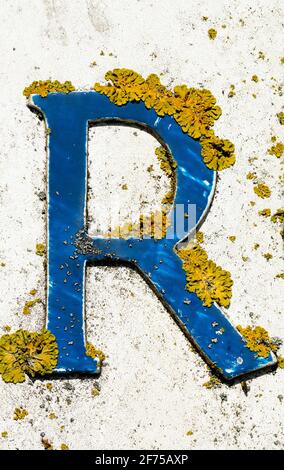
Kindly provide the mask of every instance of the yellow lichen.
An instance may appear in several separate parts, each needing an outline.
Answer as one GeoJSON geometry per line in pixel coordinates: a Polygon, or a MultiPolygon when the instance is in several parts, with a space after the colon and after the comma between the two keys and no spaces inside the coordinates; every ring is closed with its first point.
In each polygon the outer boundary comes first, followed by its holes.
{"type": "Polygon", "coordinates": [[[215,39],[217,35],[217,31],[213,28],[210,28],[208,31],[208,35],[211,40],[214,40],[215,39]]]}
{"type": "Polygon", "coordinates": [[[108,83],[107,87],[98,83],[95,83],[94,88],[97,92],[104,94],[113,102],[119,106],[125,104],[129,101],[139,101],[142,95],[142,91],[145,81],[141,75],[133,71],[128,69],[123,68],[121,69],[115,69],[112,71],[108,71],[105,75],[105,79],[112,82],[112,84],[108,83]]]}
{"type": "Polygon", "coordinates": [[[17,421],[17,420],[21,420],[23,419],[29,414],[27,410],[21,407],[17,408],[15,408],[14,412],[13,419],[17,421]]]}
{"type": "MultiPolygon", "coordinates": [[[[204,144],[208,145],[208,142],[212,140],[214,149],[214,154],[217,154],[217,160],[221,160],[219,165],[212,163],[220,169],[226,168],[234,163],[235,159],[234,153],[234,146],[227,140],[220,139],[209,132],[210,128],[214,125],[215,120],[219,118],[221,114],[221,109],[216,104],[216,100],[210,91],[205,89],[201,89],[189,88],[185,85],[179,85],[175,87],[173,92],[161,84],[159,77],[155,74],[149,75],[146,80],[139,74],[130,69],[115,69],[106,73],[105,78],[109,81],[107,85],[95,84],[94,89],[98,92],[107,96],[111,101],[120,106],[132,101],[143,101],[147,109],[153,108],[159,116],[172,115],[185,133],[194,138],[206,137],[204,144]]],[[[213,158],[209,158],[209,166],[212,159],[213,158]]],[[[211,164],[209,167],[214,169],[211,164]]]]}
{"type": "Polygon", "coordinates": [[[284,272],[282,273],[280,273],[276,275],[276,278],[284,279],[284,272]]]}
{"type": "Polygon", "coordinates": [[[204,162],[208,168],[215,170],[222,170],[227,168],[231,166],[235,163],[235,156],[234,151],[235,149],[233,143],[226,139],[221,139],[213,134],[209,136],[201,139],[202,149],[201,154],[203,158],[204,162]]]}
{"type": "Polygon", "coordinates": [[[280,222],[282,225],[284,221],[284,209],[279,208],[271,217],[271,221],[274,223],[280,222]]]}
{"type": "Polygon", "coordinates": [[[187,431],[186,435],[188,436],[192,436],[193,435],[193,431],[192,430],[188,430],[190,431],[187,431]]]}
{"type": "Polygon", "coordinates": [[[279,122],[281,125],[284,125],[284,112],[279,112],[277,115],[279,122]]]}
{"type": "Polygon", "coordinates": [[[278,356],[277,360],[278,364],[278,368],[279,367],[282,369],[284,369],[284,357],[278,356]]]}
{"type": "Polygon", "coordinates": [[[255,185],[253,189],[256,195],[260,197],[261,198],[268,198],[271,196],[271,192],[270,188],[265,184],[263,183],[259,183],[255,185]]]}
{"type": "Polygon", "coordinates": [[[254,352],[256,352],[259,357],[267,358],[271,351],[276,352],[279,347],[276,342],[275,342],[270,338],[268,333],[263,327],[257,326],[254,328],[250,326],[246,327],[239,326],[238,324],[237,328],[246,341],[247,348],[254,352]]]}
{"type": "MultiPolygon", "coordinates": [[[[155,153],[159,160],[161,169],[170,180],[171,190],[164,196],[162,201],[162,205],[167,206],[168,211],[170,207],[173,202],[176,183],[176,169],[177,165],[171,154],[167,149],[162,146],[155,148],[155,153]]],[[[166,207],[164,212],[167,212],[166,207]]]]}
{"type": "Polygon", "coordinates": [[[233,242],[235,242],[236,238],[236,236],[232,235],[227,237],[229,238],[228,239],[233,242]]]}
{"type": "Polygon", "coordinates": [[[217,388],[221,386],[221,382],[218,378],[214,376],[210,376],[210,380],[202,384],[202,386],[208,389],[217,388]]]}
{"type": "Polygon", "coordinates": [[[265,59],[265,55],[263,51],[259,51],[258,56],[258,58],[264,60],[265,59]]]}
{"type": "Polygon", "coordinates": [[[58,92],[66,94],[76,90],[70,81],[65,81],[63,84],[56,80],[54,81],[48,80],[40,81],[35,81],[30,85],[24,89],[23,94],[24,96],[28,97],[33,94],[37,94],[42,97],[46,97],[49,93],[53,93],[58,92]]]}
{"type": "Polygon", "coordinates": [[[235,94],[235,87],[232,83],[230,86],[230,90],[228,94],[228,97],[231,98],[234,96],[235,96],[236,92],[235,94]]]}
{"type": "Polygon", "coordinates": [[[67,444],[63,443],[60,445],[60,450],[69,450],[69,446],[67,444]]]}
{"type": "MultiPolygon", "coordinates": [[[[200,90],[193,88],[189,88],[184,85],[174,87],[174,101],[176,110],[174,114],[175,119],[185,133],[187,133],[192,137],[196,139],[208,134],[209,129],[213,126],[215,121],[221,116],[221,108],[216,105],[216,99],[209,90],[205,89],[200,90]]],[[[213,132],[210,137],[214,138],[213,132]]]]}
{"type": "Polygon", "coordinates": [[[97,359],[102,362],[103,361],[104,361],[106,357],[104,353],[100,350],[98,349],[89,342],[87,342],[86,345],[86,354],[91,357],[97,359]]]}
{"type": "Polygon", "coordinates": [[[251,80],[257,83],[259,80],[258,76],[254,74],[251,78],[251,80]]]}
{"type": "Polygon", "coordinates": [[[280,142],[278,142],[270,148],[268,150],[268,154],[276,156],[278,158],[279,158],[283,155],[284,151],[284,143],[279,141],[280,142]]]}
{"type": "Polygon", "coordinates": [[[100,392],[97,387],[93,387],[91,391],[91,395],[94,397],[98,396],[100,393],[100,392]]]}
{"type": "Polygon", "coordinates": [[[19,330],[12,334],[5,334],[0,339],[0,373],[4,382],[9,382],[16,383],[25,381],[25,373],[33,377],[37,374],[44,375],[52,372],[57,363],[58,351],[55,336],[45,329],[42,333],[32,332],[24,330],[19,330]]]}
{"type": "Polygon", "coordinates": [[[190,292],[195,292],[202,301],[204,306],[209,307],[215,302],[221,306],[228,307],[231,299],[233,282],[229,272],[216,265],[213,261],[209,260],[206,251],[197,244],[193,243],[186,248],[177,251],[178,256],[182,259],[187,282],[186,287],[190,292]]]}
{"type": "Polygon", "coordinates": [[[200,231],[199,230],[196,234],[196,238],[195,236],[197,242],[199,243],[203,243],[204,241],[204,233],[200,231]]]}
{"type": "Polygon", "coordinates": [[[263,257],[268,261],[273,257],[271,253],[267,252],[268,253],[263,253],[263,257]]]}
{"type": "Polygon", "coordinates": [[[246,179],[251,180],[255,180],[256,178],[256,174],[251,172],[249,172],[248,174],[247,172],[246,179]]]}
{"type": "Polygon", "coordinates": [[[32,300],[26,301],[26,302],[23,308],[23,314],[28,315],[31,313],[31,308],[38,303],[42,302],[41,301],[41,299],[37,298],[32,300]]]}
{"type": "Polygon", "coordinates": [[[271,209],[267,208],[264,209],[259,211],[258,212],[258,213],[260,216],[269,217],[271,216],[271,209]]]}
{"type": "Polygon", "coordinates": [[[7,431],[3,431],[2,433],[1,431],[1,437],[3,438],[7,438],[8,436],[8,432],[7,431]]]}
{"type": "Polygon", "coordinates": [[[48,416],[49,419],[52,420],[57,419],[57,415],[54,413],[50,413],[48,416]]]}
{"type": "Polygon", "coordinates": [[[36,246],[36,254],[39,256],[44,256],[45,252],[45,245],[42,243],[37,243],[36,246]]]}

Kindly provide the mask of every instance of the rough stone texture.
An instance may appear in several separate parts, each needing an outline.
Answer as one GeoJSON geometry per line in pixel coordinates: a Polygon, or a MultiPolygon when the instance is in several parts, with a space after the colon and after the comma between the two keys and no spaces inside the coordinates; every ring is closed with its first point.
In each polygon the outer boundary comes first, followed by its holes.
{"type": "MultiPolygon", "coordinates": [[[[116,67],[130,67],[146,75],[152,72],[163,73],[163,81],[168,85],[183,83],[212,90],[224,112],[216,126],[216,131],[236,144],[237,162],[233,168],[220,173],[215,201],[201,230],[205,233],[205,246],[212,259],[231,272],[234,280],[233,300],[228,314],[234,323],[263,325],[274,336],[284,338],[282,280],[274,278],[282,269],[280,227],[259,216],[257,211],[269,206],[273,211],[281,207],[279,160],[266,154],[272,134],[283,138],[283,131],[275,115],[283,108],[283,99],[276,90],[283,77],[283,2],[279,0],[182,1],[70,0],[1,0],[1,37],[0,108],[1,112],[0,209],[0,260],[6,264],[0,267],[0,325],[15,328],[39,329],[44,324],[44,305],[36,305],[29,316],[22,315],[22,308],[32,288],[38,288],[40,298],[45,298],[45,277],[42,258],[35,255],[35,243],[45,241],[45,192],[46,159],[43,123],[27,109],[22,89],[34,79],[71,80],[77,87],[86,88],[103,77],[106,70],[116,67]],[[255,171],[272,189],[271,199],[261,200],[253,193],[253,183],[245,178],[248,171],[255,171]],[[211,26],[217,30],[217,39],[210,41],[207,32],[211,26]],[[236,96],[228,98],[230,84],[235,84],[236,96]],[[274,258],[269,262],[261,255],[270,251],[274,258]],[[259,83],[251,81],[252,74],[259,75],[259,83]],[[237,236],[234,243],[227,239],[229,235],[237,236]],[[259,59],[259,51],[264,51],[265,59],[259,59]],[[261,244],[257,251],[253,250],[254,243],[261,244]],[[250,163],[251,156],[258,157],[250,163]]],[[[137,273],[126,268],[95,267],[89,270],[87,284],[87,326],[89,339],[106,352],[107,360],[100,377],[68,380],[53,380],[53,390],[47,390],[45,380],[28,381],[18,386],[0,383],[0,448],[42,449],[41,432],[58,448],[64,441],[70,448],[123,449],[283,448],[283,370],[248,381],[249,391],[245,396],[240,384],[208,390],[201,385],[208,380],[208,369],[152,292],[137,273]],[[13,410],[21,405],[30,412],[23,421],[13,421],[13,410]],[[90,393],[96,383],[101,393],[94,398],[90,393]],[[56,413],[57,419],[49,420],[49,413],[56,413]],[[3,431],[8,431],[8,438],[1,437],[3,431]]],[[[103,196],[120,198],[123,212],[132,203],[137,214],[144,199],[150,208],[160,199],[166,184],[152,153],[155,145],[151,138],[138,131],[99,128],[90,130],[90,168],[97,168],[98,174],[92,173],[90,181],[95,184],[89,205],[90,216],[103,226],[106,212],[103,196]],[[154,177],[145,171],[145,161],[155,164],[154,177]],[[128,183],[128,190],[120,189],[123,183],[128,183]]]]}

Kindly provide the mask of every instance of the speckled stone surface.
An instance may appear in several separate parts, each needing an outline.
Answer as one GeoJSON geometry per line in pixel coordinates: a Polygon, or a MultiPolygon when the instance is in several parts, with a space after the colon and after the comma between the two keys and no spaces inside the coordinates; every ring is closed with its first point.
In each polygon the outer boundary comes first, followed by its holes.
{"type": "MultiPolygon", "coordinates": [[[[275,277],[283,268],[280,226],[257,214],[260,209],[269,208],[274,212],[281,207],[280,179],[281,167],[280,160],[267,154],[272,134],[283,140],[283,129],[275,115],[284,109],[279,87],[283,78],[283,6],[281,0],[227,1],[111,1],[36,0],[28,1],[1,2],[1,43],[0,102],[1,106],[0,199],[0,280],[0,326],[2,335],[6,324],[13,328],[40,329],[44,323],[45,306],[38,303],[26,317],[22,310],[32,288],[37,289],[39,298],[45,299],[45,275],[42,257],[35,255],[36,243],[45,242],[46,200],[46,159],[44,125],[28,110],[21,90],[35,79],[71,80],[81,90],[102,79],[106,70],[116,67],[129,67],[143,74],[163,73],[162,81],[169,86],[181,83],[211,89],[224,113],[214,127],[218,134],[232,140],[236,147],[237,161],[234,167],[219,174],[213,205],[201,229],[205,236],[205,247],[210,257],[225,269],[231,271],[234,282],[232,303],[227,312],[232,322],[265,326],[272,336],[284,338],[282,280],[275,277]],[[245,177],[251,170],[273,190],[270,199],[259,199],[253,191],[253,182],[245,177]],[[207,35],[210,28],[216,29],[217,37],[211,41],[207,35]],[[230,85],[235,85],[235,96],[229,98],[230,85]],[[268,252],[274,256],[269,262],[262,255],[268,252]],[[260,78],[257,83],[250,79],[255,74],[260,78]],[[236,235],[235,243],[228,239],[229,235],[236,235]]],[[[124,267],[91,267],[88,272],[86,309],[88,339],[105,351],[107,358],[101,377],[52,381],[53,387],[49,391],[46,380],[28,381],[17,386],[0,382],[0,449],[43,449],[42,434],[58,449],[63,442],[71,448],[122,449],[284,448],[283,421],[284,372],[280,370],[249,381],[247,396],[239,384],[229,387],[224,384],[209,390],[202,386],[209,378],[208,369],[148,286],[136,272],[124,267]],[[13,420],[14,409],[21,406],[30,412],[22,421],[13,420]],[[98,396],[91,395],[94,386],[101,391],[98,396]]],[[[90,230],[107,227],[106,216],[109,208],[115,205],[127,216],[137,217],[142,208],[149,210],[156,209],[169,185],[153,153],[157,144],[154,138],[136,129],[113,127],[91,128],[89,135],[89,202],[90,230]]]]}

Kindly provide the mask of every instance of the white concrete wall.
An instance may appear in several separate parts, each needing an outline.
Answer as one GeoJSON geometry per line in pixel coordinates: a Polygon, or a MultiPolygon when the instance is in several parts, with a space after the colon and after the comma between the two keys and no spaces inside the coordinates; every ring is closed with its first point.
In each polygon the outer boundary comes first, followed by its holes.
{"type": "MultiPolygon", "coordinates": [[[[283,280],[274,278],[282,269],[280,227],[258,216],[258,210],[269,206],[273,211],[281,206],[280,183],[280,161],[266,153],[272,134],[283,138],[283,131],[275,115],[283,106],[283,98],[275,91],[283,78],[284,65],[279,64],[283,54],[283,2],[279,0],[223,0],[217,1],[171,0],[0,0],[0,117],[1,146],[0,151],[0,261],[6,264],[0,267],[0,325],[15,328],[39,329],[44,324],[44,307],[38,304],[27,317],[21,313],[31,288],[36,288],[44,300],[45,280],[42,258],[35,255],[35,243],[44,241],[46,203],[38,198],[38,193],[45,190],[46,161],[43,124],[27,109],[22,89],[34,79],[70,80],[78,87],[87,87],[102,79],[106,70],[116,67],[130,67],[144,75],[162,72],[165,85],[183,84],[210,88],[224,111],[216,126],[217,132],[236,143],[237,165],[219,174],[217,193],[211,210],[202,228],[205,235],[205,246],[212,259],[231,272],[234,280],[233,299],[228,314],[234,323],[263,325],[274,336],[284,338],[283,311],[283,280]],[[254,170],[273,190],[269,201],[257,198],[245,174],[254,170]],[[219,33],[214,41],[209,40],[207,30],[213,26],[219,33]],[[231,83],[236,86],[236,97],[227,98],[231,83]],[[274,258],[268,263],[261,254],[270,251],[274,258]],[[259,84],[250,80],[254,73],[260,77],[259,84]],[[234,244],[227,239],[230,234],[237,237],[234,244]],[[265,53],[265,60],[258,59],[259,50],[265,53]],[[252,250],[255,243],[261,244],[257,251],[252,250]],[[251,156],[258,158],[249,163],[251,156]]],[[[239,384],[208,390],[201,385],[210,377],[206,366],[149,288],[136,273],[126,268],[92,268],[88,278],[87,320],[90,339],[108,355],[107,361],[99,379],[55,380],[51,391],[46,388],[46,381],[27,382],[16,386],[0,381],[0,448],[42,449],[41,432],[58,448],[64,441],[70,448],[123,449],[283,448],[283,376],[282,370],[248,382],[250,390],[246,397],[239,384]],[[22,421],[13,421],[13,410],[20,406],[26,408],[30,414],[22,421]],[[95,381],[101,389],[99,397],[92,397],[91,391],[95,381]],[[53,411],[58,419],[47,419],[53,411]],[[8,431],[8,438],[1,437],[3,431],[8,431]]],[[[118,192],[123,181],[129,184],[128,195],[123,195],[122,203],[126,209],[129,198],[139,202],[140,178],[147,187],[142,198],[159,199],[166,181],[153,180],[145,170],[145,160],[156,162],[151,152],[156,145],[138,133],[137,137],[119,130],[99,129],[90,145],[90,159],[97,151],[101,156],[99,173],[92,178],[99,186],[94,191],[94,201],[101,201],[105,182],[118,192]],[[129,165],[122,174],[120,166],[126,145],[129,165]],[[113,163],[112,168],[104,163],[110,155],[113,163]],[[135,167],[131,158],[137,155],[135,167]]],[[[92,206],[96,217],[103,217],[103,210],[92,206]]]]}

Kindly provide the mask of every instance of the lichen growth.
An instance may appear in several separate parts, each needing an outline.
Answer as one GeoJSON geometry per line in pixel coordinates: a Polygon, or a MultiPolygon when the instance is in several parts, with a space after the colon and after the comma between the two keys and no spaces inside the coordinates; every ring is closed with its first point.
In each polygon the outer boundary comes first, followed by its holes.
{"type": "Polygon", "coordinates": [[[195,243],[191,243],[187,248],[178,250],[177,251],[178,256],[182,259],[187,282],[186,287],[190,292],[194,292],[202,301],[204,306],[211,307],[214,302],[221,306],[229,307],[230,301],[232,294],[232,288],[233,282],[229,272],[216,265],[213,261],[208,259],[208,256],[205,250],[195,243]]]}
{"type": "Polygon", "coordinates": [[[199,230],[196,234],[196,238],[195,236],[197,243],[203,243],[204,241],[204,233],[200,231],[199,230]]]}
{"type": "Polygon", "coordinates": [[[255,180],[257,178],[255,173],[250,172],[246,175],[246,179],[251,180],[255,180]]]}
{"type": "Polygon", "coordinates": [[[207,389],[217,388],[221,386],[221,382],[218,378],[214,376],[210,376],[210,379],[201,385],[207,389]]]}
{"type": "Polygon", "coordinates": [[[37,243],[36,246],[36,254],[39,256],[44,256],[45,254],[45,245],[42,243],[37,243]]]}
{"type": "Polygon", "coordinates": [[[279,112],[277,115],[279,123],[282,125],[284,125],[284,112],[279,112]]]}
{"type": "Polygon", "coordinates": [[[214,40],[215,39],[217,35],[217,31],[213,28],[210,28],[208,31],[208,35],[211,40],[214,40]]]}
{"type": "Polygon", "coordinates": [[[279,158],[283,155],[284,151],[284,143],[280,141],[278,142],[276,142],[275,145],[274,145],[267,150],[268,154],[271,155],[275,156],[278,158],[279,158]]]}
{"type": "Polygon", "coordinates": [[[203,158],[204,162],[208,168],[215,170],[221,170],[231,167],[235,162],[235,149],[233,143],[226,139],[221,139],[213,134],[210,135],[201,139],[202,149],[201,154],[203,158]]]}
{"type": "Polygon", "coordinates": [[[273,257],[271,253],[267,252],[268,253],[263,253],[263,257],[268,261],[273,257]]]}
{"type": "Polygon", "coordinates": [[[29,315],[31,312],[31,308],[35,306],[36,304],[41,302],[41,299],[39,298],[35,298],[37,299],[30,300],[25,302],[25,304],[23,308],[23,314],[25,315],[29,315]]]}
{"type": "Polygon", "coordinates": [[[274,223],[280,222],[282,225],[284,221],[284,209],[280,208],[271,216],[271,221],[274,223]]]}
{"type": "Polygon", "coordinates": [[[259,357],[267,358],[271,351],[276,352],[279,348],[279,346],[275,340],[271,339],[268,332],[262,326],[257,326],[254,328],[250,326],[246,327],[242,327],[241,325],[238,325],[237,328],[246,341],[247,348],[254,352],[256,352],[259,357]]]}
{"type": "Polygon", "coordinates": [[[123,68],[109,71],[105,74],[105,79],[109,81],[106,86],[96,82],[94,88],[96,91],[107,96],[110,100],[119,106],[123,105],[131,101],[133,102],[143,101],[147,109],[153,108],[159,116],[163,116],[168,115],[173,116],[184,132],[195,139],[205,138],[204,142],[200,143],[207,146],[205,153],[207,156],[205,163],[209,168],[221,170],[230,166],[235,162],[234,147],[230,141],[215,136],[212,130],[209,132],[214,123],[221,115],[221,111],[220,107],[216,105],[216,99],[209,90],[203,89],[189,88],[185,85],[177,85],[172,92],[161,84],[159,77],[154,74],[150,74],[145,80],[140,74],[128,69],[123,68]],[[213,142],[209,149],[209,141],[213,142]]]}
{"type": "Polygon", "coordinates": [[[86,345],[86,352],[87,356],[89,356],[95,359],[97,359],[101,362],[103,362],[104,361],[106,357],[104,353],[89,342],[87,342],[86,345]]]}
{"type": "Polygon", "coordinates": [[[8,432],[7,431],[3,431],[2,433],[1,431],[1,437],[3,438],[7,438],[8,436],[8,432]]]}
{"type": "Polygon", "coordinates": [[[284,272],[282,273],[280,273],[276,275],[276,278],[284,279],[284,272]]]}
{"type": "Polygon", "coordinates": [[[98,388],[94,386],[91,391],[91,395],[94,397],[98,396],[100,393],[99,389],[98,388]]]}
{"type": "Polygon", "coordinates": [[[70,450],[68,445],[64,443],[61,443],[60,448],[60,450],[64,450],[62,451],[66,450],[70,450]]]}
{"type": "Polygon", "coordinates": [[[28,410],[25,409],[21,407],[17,408],[15,408],[14,412],[13,419],[17,421],[19,420],[23,420],[29,413],[28,410]]]}
{"type": "Polygon", "coordinates": [[[277,361],[278,363],[278,367],[282,369],[284,369],[284,358],[280,356],[278,356],[277,361]]]}
{"type": "Polygon", "coordinates": [[[51,373],[57,364],[58,350],[55,336],[46,330],[40,333],[23,330],[19,330],[12,334],[5,334],[0,339],[0,373],[5,382],[19,383],[25,381],[25,373],[33,378],[36,374],[43,375],[51,373]]]}
{"type": "Polygon", "coordinates": [[[261,198],[268,198],[271,196],[271,192],[270,188],[265,184],[263,183],[259,183],[255,185],[253,189],[256,195],[260,197],[261,198]]]}
{"type": "Polygon", "coordinates": [[[259,82],[259,78],[255,73],[251,78],[251,80],[255,82],[255,83],[259,82]]]}
{"type": "Polygon", "coordinates": [[[63,84],[56,80],[55,81],[47,80],[41,80],[37,81],[33,81],[32,84],[26,87],[23,92],[24,96],[28,97],[33,94],[37,94],[42,97],[46,97],[50,93],[63,93],[67,94],[75,90],[75,88],[70,81],[65,81],[63,84]]]}
{"type": "Polygon", "coordinates": [[[267,208],[264,209],[259,211],[258,210],[258,214],[261,216],[266,217],[270,217],[271,215],[271,209],[267,208]]]}
{"type": "MultiPolygon", "coordinates": [[[[177,165],[170,152],[162,146],[155,148],[155,153],[160,163],[160,167],[165,174],[170,180],[170,190],[164,196],[161,202],[162,207],[160,211],[151,212],[149,215],[140,214],[138,223],[127,222],[124,224],[113,229],[112,231],[105,234],[106,237],[112,237],[123,238],[136,237],[140,238],[149,237],[157,239],[165,238],[170,222],[168,215],[173,202],[176,184],[176,167],[177,165]]],[[[147,169],[151,172],[151,167],[147,169]]]]}

